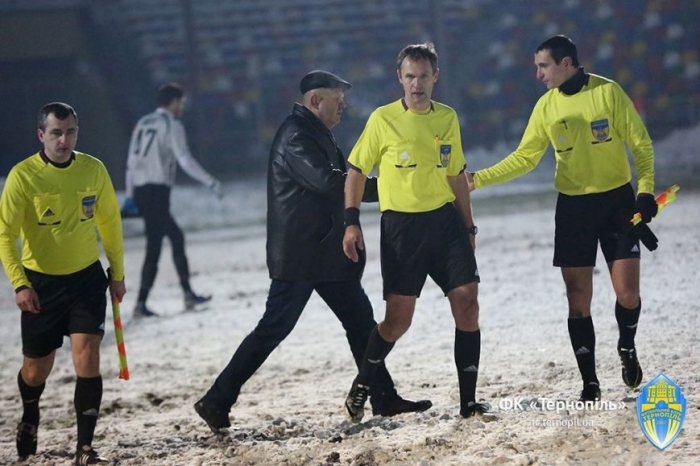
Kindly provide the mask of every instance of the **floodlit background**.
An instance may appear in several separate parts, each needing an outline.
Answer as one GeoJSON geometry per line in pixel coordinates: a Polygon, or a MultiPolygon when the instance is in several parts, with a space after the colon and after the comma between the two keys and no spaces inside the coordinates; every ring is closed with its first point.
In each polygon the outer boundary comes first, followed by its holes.
{"type": "MultiPolygon", "coordinates": [[[[433,97],[455,108],[461,118],[463,143],[472,168],[490,165],[515,147],[535,101],[546,90],[536,79],[532,56],[537,45],[554,34],[568,34],[577,44],[585,70],[612,78],[622,85],[646,119],[652,138],[659,140],[677,130],[700,125],[700,0],[559,0],[555,1],[427,0],[0,0],[0,151],[0,176],[38,147],[34,122],[39,108],[48,101],[63,100],[75,106],[81,119],[80,149],[101,158],[109,168],[118,189],[122,187],[129,132],[140,115],[153,109],[155,88],[174,79],[187,85],[191,104],[185,119],[194,154],[205,167],[224,179],[236,180],[264,171],[268,148],[276,129],[299,97],[298,82],[307,71],[319,68],[332,71],[354,83],[347,95],[349,107],[334,132],[347,155],[372,109],[402,96],[395,74],[395,56],[408,43],[434,41],[440,57],[441,78],[433,97]]],[[[700,163],[695,149],[690,168],[686,161],[668,160],[682,172],[697,175],[700,163]]]]}

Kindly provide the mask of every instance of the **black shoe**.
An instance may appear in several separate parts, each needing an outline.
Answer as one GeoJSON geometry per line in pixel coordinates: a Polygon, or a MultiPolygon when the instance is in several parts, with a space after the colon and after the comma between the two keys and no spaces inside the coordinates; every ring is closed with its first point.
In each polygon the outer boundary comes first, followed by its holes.
{"type": "Polygon", "coordinates": [[[593,402],[601,400],[601,392],[598,383],[594,382],[590,382],[587,384],[585,384],[580,396],[579,401],[584,402],[593,402]]]}
{"type": "Polygon", "coordinates": [[[219,409],[205,398],[202,398],[194,404],[194,409],[207,424],[212,431],[212,432],[216,433],[220,430],[231,426],[227,412],[219,409]]]}
{"type": "Polygon", "coordinates": [[[364,407],[369,395],[369,387],[361,384],[353,383],[352,387],[345,401],[345,406],[349,419],[353,422],[360,422],[364,416],[364,407]]]}
{"type": "Polygon", "coordinates": [[[184,302],[185,300],[185,307],[188,311],[194,309],[197,305],[202,304],[208,302],[212,299],[212,295],[198,295],[191,291],[185,293],[184,302]]]}
{"type": "Polygon", "coordinates": [[[491,406],[487,403],[481,403],[473,401],[467,402],[467,407],[460,410],[460,415],[465,418],[473,417],[478,414],[487,414],[491,413],[491,406]]]}
{"type": "Polygon", "coordinates": [[[140,301],[137,303],[133,313],[133,317],[158,317],[158,314],[149,309],[144,302],[140,301]]]}
{"type": "Polygon", "coordinates": [[[432,402],[429,400],[425,400],[413,401],[404,399],[397,394],[388,399],[384,399],[372,404],[373,415],[386,416],[394,416],[402,413],[417,412],[422,412],[432,407],[432,402]]]}
{"type": "Polygon", "coordinates": [[[38,427],[34,425],[24,422],[20,422],[17,427],[16,444],[18,455],[21,458],[36,454],[37,451],[38,427]]]}
{"type": "Polygon", "coordinates": [[[622,378],[625,384],[630,388],[635,388],[639,386],[643,377],[643,373],[638,360],[635,347],[630,348],[618,348],[618,352],[622,365],[622,378]]]}
{"type": "Polygon", "coordinates": [[[106,458],[102,457],[90,446],[84,445],[76,451],[75,462],[75,466],[84,466],[98,464],[104,464],[110,462],[106,458]]]}

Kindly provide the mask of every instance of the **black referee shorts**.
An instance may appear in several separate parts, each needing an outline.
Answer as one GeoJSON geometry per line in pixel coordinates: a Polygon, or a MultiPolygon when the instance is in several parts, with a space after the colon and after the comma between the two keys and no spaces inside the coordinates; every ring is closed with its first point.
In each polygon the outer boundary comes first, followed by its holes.
{"type": "Polygon", "coordinates": [[[433,211],[418,213],[406,213],[387,211],[382,214],[381,225],[381,263],[384,297],[390,294],[419,297],[428,274],[442,290],[445,295],[454,288],[473,282],[480,282],[475,256],[469,240],[469,235],[458,213],[451,202],[442,207],[433,211]]]}
{"type": "Polygon", "coordinates": [[[82,270],[68,275],[48,275],[24,268],[28,278],[39,299],[42,310],[38,313],[22,312],[21,323],[23,354],[28,357],[43,357],[62,346],[64,336],[76,333],[103,335],[107,304],[106,291],[109,283],[106,274],[99,261],[82,270]]]}
{"type": "Polygon", "coordinates": [[[607,192],[574,196],[559,194],[557,202],[555,218],[555,241],[553,265],[557,267],[584,267],[595,266],[598,244],[599,243],[606,262],[630,258],[640,258],[639,242],[634,236],[629,234],[630,221],[633,215],[635,200],[635,196],[630,183],[607,192]]]}

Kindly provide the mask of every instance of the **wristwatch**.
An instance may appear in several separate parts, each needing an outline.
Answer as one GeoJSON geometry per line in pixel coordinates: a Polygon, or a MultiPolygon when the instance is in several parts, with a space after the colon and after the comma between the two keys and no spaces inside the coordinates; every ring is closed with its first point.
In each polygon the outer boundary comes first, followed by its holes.
{"type": "Polygon", "coordinates": [[[477,235],[478,231],[478,227],[475,225],[466,229],[469,234],[476,235],[477,235]]]}

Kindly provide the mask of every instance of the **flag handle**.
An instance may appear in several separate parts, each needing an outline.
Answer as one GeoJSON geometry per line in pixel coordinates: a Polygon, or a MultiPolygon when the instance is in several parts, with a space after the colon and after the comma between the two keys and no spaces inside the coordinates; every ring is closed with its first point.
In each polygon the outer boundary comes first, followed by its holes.
{"type": "MultiPolygon", "coordinates": [[[[661,212],[661,210],[676,199],[676,194],[680,187],[678,184],[674,184],[656,197],[655,201],[657,204],[658,208],[656,216],[661,212]]],[[[635,226],[640,223],[642,219],[641,214],[638,212],[633,215],[631,222],[634,227],[635,226]]]]}
{"type": "Polygon", "coordinates": [[[120,369],[119,374],[119,378],[125,380],[129,380],[129,372],[123,333],[123,329],[120,312],[120,305],[118,301],[112,299],[112,307],[114,326],[117,347],[119,358],[119,363],[120,369]]]}

